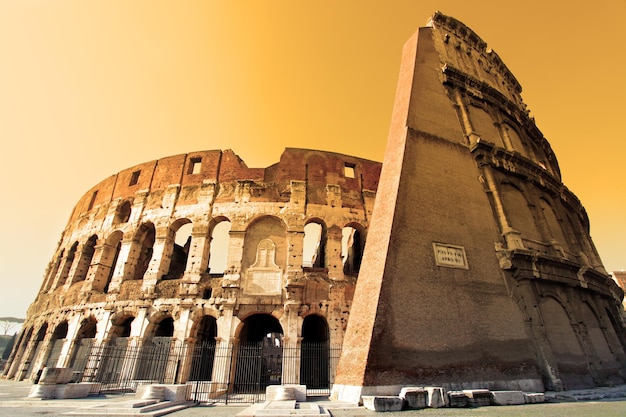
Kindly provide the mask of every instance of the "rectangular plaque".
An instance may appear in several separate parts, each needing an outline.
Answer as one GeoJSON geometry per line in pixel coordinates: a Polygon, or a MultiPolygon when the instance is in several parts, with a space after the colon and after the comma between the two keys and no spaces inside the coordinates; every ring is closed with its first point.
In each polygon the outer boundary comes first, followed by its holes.
{"type": "Polygon", "coordinates": [[[438,266],[456,268],[465,269],[469,269],[464,247],[463,246],[459,246],[433,242],[436,265],[438,266]]]}
{"type": "Polygon", "coordinates": [[[252,269],[247,271],[246,280],[244,284],[244,293],[252,295],[280,295],[282,292],[282,288],[281,284],[282,280],[282,271],[279,269],[276,270],[272,269],[252,269]]]}

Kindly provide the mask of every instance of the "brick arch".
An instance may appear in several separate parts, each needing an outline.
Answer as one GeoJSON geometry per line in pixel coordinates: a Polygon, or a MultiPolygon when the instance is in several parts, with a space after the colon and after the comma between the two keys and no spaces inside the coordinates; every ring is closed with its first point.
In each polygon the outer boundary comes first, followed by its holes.
{"type": "Polygon", "coordinates": [[[566,305],[556,298],[548,296],[542,299],[539,305],[542,315],[545,332],[549,346],[560,376],[566,389],[575,389],[587,386],[594,385],[588,372],[588,360],[584,352],[581,342],[572,326],[571,319],[571,313],[567,311],[566,305]]]}
{"type": "Polygon", "coordinates": [[[517,186],[509,182],[503,182],[500,186],[504,209],[508,219],[509,224],[516,230],[522,233],[522,237],[537,241],[542,241],[542,236],[537,227],[533,213],[529,206],[529,202],[523,191],[517,186]]]}

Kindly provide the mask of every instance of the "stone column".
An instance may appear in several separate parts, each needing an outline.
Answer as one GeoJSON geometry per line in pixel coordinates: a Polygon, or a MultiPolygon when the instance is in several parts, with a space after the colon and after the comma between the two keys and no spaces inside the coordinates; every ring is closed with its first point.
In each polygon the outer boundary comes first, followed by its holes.
{"type": "Polygon", "coordinates": [[[487,186],[487,192],[491,194],[491,198],[496,214],[496,218],[503,236],[507,244],[507,248],[510,250],[517,249],[523,249],[524,245],[521,237],[521,233],[511,227],[505,212],[502,200],[494,178],[492,170],[489,166],[483,166],[482,170],[487,186]]]}
{"type": "Polygon", "coordinates": [[[97,243],[92,261],[92,265],[87,276],[83,291],[87,293],[93,290],[100,292],[104,291],[110,272],[111,268],[114,267],[113,262],[114,261],[117,247],[113,246],[107,244],[105,239],[99,239],[97,243]]]}
{"type": "Polygon", "coordinates": [[[142,289],[145,294],[150,294],[154,292],[154,288],[159,280],[168,273],[170,265],[174,242],[175,234],[168,226],[162,226],[157,229],[153,249],[152,258],[143,279],[143,284],[142,289]]]}
{"type": "Polygon", "coordinates": [[[67,279],[75,257],[75,253],[71,254],[71,249],[62,259],[59,265],[56,276],[55,276],[52,284],[49,289],[50,293],[54,291],[58,286],[64,285],[67,279]],[[72,259],[68,259],[68,256],[72,255],[72,259]]]}
{"type": "Polygon", "coordinates": [[[283,339],[283,352],[282,374],[281,378],[282,384],[300,384],[301,343],[300,330],[302,326],[302,320],[298,313],[300,303],[296,301],[288,301],[284,307],[284,314],[281,320],[281,324],[285,333],[283,339]]]}
{"type": "Polygon", "coordinates": [[[37,336],[34,332],[34,327],[33,330],[28,338],[20,338],[18,345],[14,347],[11,357],[9,357],[8,366],[6,366],[3,372],[7,379],[11,379],[15,374],[23,358],[28,358],[32,347],[32,341],[36,339],[37,336]]]}
{"type": "Polygon", "coordinates": [[[114,267],[115,269],[109,285],[109,293],[118,293],[123,280],[132,279],[132,275],[137,265],[138,253],[140,249],[140,245],[131,237],[125,237],[122,242],[116,265],[114,267]]]}
{"type": "Polygon", "coordinates": [[[465,134],[467,138],[470,145],[475,145],[480,138],[475,132],[473,128],[469,114],[463,98],[462,94],[459,89],[455,89],[454,94],[455,104],[460,114],[465,134]]]}
{"type": "Polygon", "coordinates": [[[209,229],[208,225],[194,225],[191,234],[191,242],[185,271],[179,291],[181,296],[196,296],[198,292],[197,284],[200,282],[202,275],[206,272],[209,259],[209,255],[211,240],[209,237],[209,229]]]}
{"type": "MultiPolygon", "coordinates": [[[[229,234],[229,238],[227,260],[226,269],[224,273],[223,288],[240,288],[242,278],[241,273],[242,273],[241,269],[243,254],[243,250],[245,238],[245,229],[240,229],[238,228],[244,226],[232,224],[229,234]],[[236,226],[237,229],[233,230],[236,226]]],[[[232,295],[236,297],[238,296],[238,290],[232,295]]]]}
{"type": "Polygon", "coordinates": [[[228,384],[232,382],[235,376],[236,356],[238,345],[238,340],[234,335],[237,328],[241,322],[234,314],[235,300],[226,300],[222,305],[222,314],[217,320],[217,326],[218,334],[216,338],[216,350],[212,375],[213,384],[210,392],[225,393],[228,388],[228,384]]]}
{"type": "Polygon", "coordinates": [[[514,148],[512,144],[511,139],[508,133],[508,129],[506,127],[503,123],[499,122],[495,124],[499,131],[506,149],[508,151],[513,152],[514,148]]]}
{"type": "Polygon", "coordinates": [[[331,280],[342,280],[344,277],[343,270],[343,266],[341,254],[342,248],[342,229],[337,226],[333,226],[327,229],[326,256],[326,260],[328,267],[328,275],[331,280]]]}
{"type": "Polygon", "coordinates": [[[95,253],[89,253],[95,249],[90,247],[86,243],[82,243],[77,247],[76,256],[65,284],[65,289],[68,290],[75,282],[84,281],[90,268],[95,253]]]}
{"type": "Polygon", "coordinates": [[[58,366],[63,367],[70,367],[70,360],[72,356],[73,352],[76,347],[76,337],[80,326],[81,312],[79,311],[74,313],[68,321],[68,329],[67,333],[59,358],[58,362],[58,366]]]}

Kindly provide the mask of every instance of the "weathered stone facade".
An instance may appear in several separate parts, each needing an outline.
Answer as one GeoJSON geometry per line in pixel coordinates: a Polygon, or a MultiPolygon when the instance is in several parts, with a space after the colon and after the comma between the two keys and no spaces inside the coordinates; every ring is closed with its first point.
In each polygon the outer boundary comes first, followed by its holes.
{"type": "MultiPolygon", "coordinates": [[[[324,342],[344,347],[334,381],[334,362],[326,357],[324,379],[333,386],[335,397],[353,402],[368,394],[397,394],[402,386],[438,385],[453,389],[476,388],[543,391],[625,382],[626,334],[620,314],[623,292],[605,271],[590,237],[588,217],[579,200],[562,183],[557,159],[523,104],[519,83],[499,58],[473,31],[454,19],[438,13],[405,45],[397,94],[384,165],[354,157],[315,150],[286,149],[278,163],[265,169],[249,168],[231,151],[207,151],[169,157],[129,168],[95,185],[76,205],[4,373],[8,378],[31,378],[44,366],[72,367],[84,340],[140,346],[158,337],[190,347],[206,341],[225,346],[261,340],[268,334],[282,334],[282,344],[300,348],[304,342],[324,342]]],[[[308,384],[299,355],[282,357],[282,382],[308,384]]],[[[203,376],[208,380],[238,374],[236,361],[203,376]]],[[[190,366],[181,363],[173,382],[184,382],[190,378],[190,366]]]]}
{"type": "Polygon", "coordinates": [[[341,346],[382,164],[345,155],[305,149],[286,149],[277,164],[264,169],[250,169],[233,151],[206,151],[174,156],[141,164],[113,175],[88,191],[77,203],[47,271],[40,292],[28,312],[26,323],[13,357],[4,373],[10,378],[30,378],[44,366],[71,367],[81,338],[110,342],[121,336],[135,343],[162,336],[192,344],[210,337],[225,345],[239,339],[258,340],[258,335],[276,331],[283,334],[283,343],[298,346],[304,336],[341,346]],[[220,270],[209,270],[211,256],[227,259],[220,270]],[[222,252],[216,245],[215,230],[228,224],[221,237],[222,252]],[[206,318],[211,320],[214,334],[206,336],[206,318]],[[190,225],[185,237],[176,234],[185,225],[190,225]],[[246,320],[257,315],[250,323],[246,331],[246,320]]]}
{"type": "Polygon", "coordinates": [[[436,12],[427,27],[421,28],[405,43],[392,121],[369,235],[379,237],[368,240],[332,394],[339,399],[356,402],[361,395],[396,395],[402,386],[439,385],[454,389],[479,388],[540,391],[578,388],[625,382],[626,338],[619,308],[623,293],[605,271],[589,235],[589,221],[581,202],[562,184],[557,158],[522,102],[520,84],[498,56],[473,31],[455,19],[436,12]]]}

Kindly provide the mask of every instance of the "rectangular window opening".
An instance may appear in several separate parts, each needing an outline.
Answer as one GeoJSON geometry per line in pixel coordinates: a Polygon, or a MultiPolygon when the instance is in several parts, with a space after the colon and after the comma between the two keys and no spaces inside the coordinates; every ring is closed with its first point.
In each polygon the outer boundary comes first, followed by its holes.
{"type": "Polygon", "coordinates": [[[95,201],[97,197],[98,191],[94,191],[93,193],[88,207],[88,211],[92,209],[95,203],[95,201]]]}
{"type": "Polygon", "coordinates": [[[345,163],[344,168],[344,176],[347,178],[355,178],[356,174],[355,173],[355,164],[345,163]]]}
{"type": "Polygon", "coordinates": [[[141,171],[139,170],[137,171],[135,171],[132,173],[129,185],[132,186],[137,184],[140,176],[141,171]]]}
{"type": "Polygon", "coordinates": [[[188,174],[199,174],[201,171],[201,160],[203,160],[199,157],[194,157],[196,158],[191,158],[189,167],[188,174]]]}

